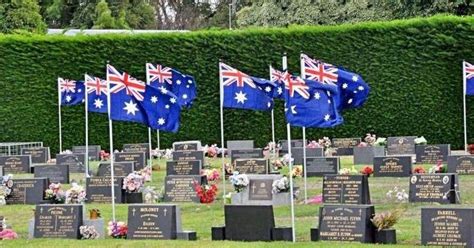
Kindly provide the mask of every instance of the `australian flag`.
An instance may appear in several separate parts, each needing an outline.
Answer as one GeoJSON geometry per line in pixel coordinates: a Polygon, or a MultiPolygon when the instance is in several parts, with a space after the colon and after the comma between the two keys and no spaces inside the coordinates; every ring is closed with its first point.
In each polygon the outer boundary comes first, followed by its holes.
{"type": "Polygon", "coordinates": [[[284,72],[274,69],[271,65],[270,67],[270,80],[273,84],[277,85],[276,86],[273,91],[273,98],[285,99],[284,98],[284,93],[283,95],[284,89],[284,81],[286,76],[284,72]]]}
{"type": "Polygon", "coordinates": [[[77,81],[60,78],[58,78],[59,90],[60,90],[61,104],[63,106],[71,106],[80,104],[84,102],[84,85],[83,81],[77,81]]]}
{"type": "Polygon", "coordinates": [[[86,74],[85,77],[85,84],[87,88],[88,106],[88,112],[108,113],[107,104],[107,82],[97,77],[90,76],[86,74]]]}
{"type": "Polygon", "coordinates": [[[463,66],[464,70],[463,74],[464,74],[466,85],[466,95],[474,95],[474,66],[471,64],[467,62],[463,62],[464,64],[463,66]]]}
{"type": "Polygon", "coordinates": [[[270,94],[264,90],[267,87],[275,87],[268,80],[252,77],[242,72],[223,63],[219,63],[220,75],[220,82],[222,83],[223,91],[223,107],[228,108],[233,108],[254,110],[267,111],[271,110],[273,107],[273,100],[270,94]]]}
{"type": "Polygon", "coordinates": [[[335,98],[339,93],[337,86],[329,84],[322,84],[318,82],[310,80],[304,80],[299,77],[293,77],[288,75],[285,81],[285,115],[288,123],[293,126],[320,128],[326,128],[335,126],[343,123],[343,118],[339,113],[335,102],[335,98]]]}
{"type": "Polygon", "coordinates": [[[340,98],[335,100],[339,110],[359,107],[363,105],[367,99],[371,88],[365,82],[360,75],[332,65],[319,61],[313,59],[304,54],[301,54],[302,65],[303,65],[304,78],[316,81],[324,84],[337,85],[340,93],[340,98]]]}
{"type": "Polygon", "coordinates": [[[146,85],[146,89],[144,95],[144,99],[140,103],[143,109],[146,111],[148,120],[148,126],[154,129],[169,132],[177,132],[180,124],[180,120],[181,106],[179,105],[178,98],[176,95],[164,88],[159,89],[150,85],[146,85]]]}
{"type": "Polygon", "coordinates": [[[160,88],[162,87],[171,92],[178,97],[178,101],[181,106],[190,107],[197,96],[196,83],[194,77],[182,73],[177,70],[157,64],[158,65],[154,65],[150,63],[146,64],[147,79],[149,84],[155,87],[160,88]]]}

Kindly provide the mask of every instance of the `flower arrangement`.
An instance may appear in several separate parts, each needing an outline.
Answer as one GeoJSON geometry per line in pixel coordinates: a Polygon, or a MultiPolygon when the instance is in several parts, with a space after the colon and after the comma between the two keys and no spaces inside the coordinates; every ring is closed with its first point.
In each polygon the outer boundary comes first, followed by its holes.
{"type": "Polygon", "coordinates": [[[317,141],[313,140],[314,141],[310,141],[307,145],[307,148],[321,148],[322,146],[317,141]]]}
{"type": "Polygon", "coordinates": [[[276,157],[277,155],[277,148],[276,143],[275,143],[271,141],[267,143],[267,144],[263,149],[263,154],[265,158],[267,158],[271,155],[275,154],[276,157]]]}
{"type": "Polygon", "coordinates": [[[0,240],[10,240],[17,239],[18,237],[17,233],[15,232],[11,229],[2,229],[4,230],[0,231],[0,240]]]}
{"type": "Polygon", "coordinates": [[[274,170],[278,170],[282,169],[283,165],[284,164],[280,161],[282,160],[275,159],[277,160],[273,160],[271,163],[274,170]]]}
{"type": "Polygon", "coordinates": [[[309,204],[319,204],[323,202],[323,198],[321,193],[320,195],[317,195],[309,199],[308,199],[306,203],[309,204]]]}
{"type": "Polygon", "coordinates": [[[290,189],[290,185],[287,177],[285,176],[281,177],[283,178],[274,181],[272,185],[272,191],[274,194],[282,192],[288,192],[290,189]]]}
{"type": "Polygon", "coordinates": [[[81,239],[97,239],[101,236],[100,235],[97,231],[94,226],[93,226],[84,225],[79,227],[80,231],[81,239]]]}
{"type": "Polygon", "coordinates": [[[86,193],[83,187],[79,185],[75,182],[71,183],[72,187],[66,191],[65,196],[65,200],[66,204],[81,204],[85,202],[86,198],[86,193]]]}
{"type": "Polygon", "coordinates": [[[212,203],[216,198],[217,193],[218,189],[216,185],[217,184],[207,185],[209,184],[201,185],[195,181],[194,184],[194,188],[198,197],[200,198],[200,202],[203,203],[212,203]]]}
{"type": "Polygon", "coordinates": [[[237,172],[236,170],[229,178],[229,179],[233,186],[235,191],[240,192],[244,189],[249,185],[249,180],[246,174],[239,174],[238,170],[237,172]]]}
{"type": "Polygon", "coordinates": [[[375,214],[371,221],[378,231],[389,229],[395,225],[397,223],[401,216],[401,212],[400,210],[396,210],[396,211],[389,212],[391,211],[385,212],[383,212],[375,214]]]}
{"type": "Polygon", "coordinates": [[[217,144],[214,144],[210,146],[206,145],[203,149],[204,153],[207,157],[213,158],[216,158],[218,154],[218,149],[217,144]]]}
{"type": "Polygon", "coordinates": [[[144,199],[144,203],[149,204],[155,203],[155,202],[159,201],[162,197],[162,195],[154,189],[156,188],[151,186],[146,186],[142,191],[144,199]]]}
{"type": "Polygon", "coordinates": [[[3,176],[0,179],[0,205],[6,205],[6,199],[11,195],[12,191],[13,183],[11,174],[3,176]]]}
{"type": "Polygon", "coordinates": [[[339,170],[339,175],[349,175],[351,174],[351,170],[348,168],[343,168],[339,170]]]}
{"type": "Polygon", "coordinates": [[[140,175],[140,174],[136,172],[132,172],[124,178],[123,185],[122,189],[126,190],[126,192],[130,193],[141,192],[142,189],[144,184],[144,177],[140,175]]]}
{"type": "Polygon", "coordinates": [[[125,238],[127,234],[128,229],[127,225],[123,222],[120,221],[118,222],[109,221],[107,229],[108,231],[108,235],[112,237],[113,238],[117,238],[117,239],[121,238],[125,238]]]}
{"type": "Polygon", "coordinates": [[[206,176],[208,182],[215,182],[215,181],[219,180],[220,176],[219,171],[216,169],[206,169],[202,171],[201,174],[206,176]]]}
{"type": "Polygon", "coordinates": [[[391,190],[390,190],[386,193],[386,197],[391,200],[393,199],[398,202],[407,202],[409,197],[410,196],[406,193],[405,189],[400,189],[396,186],[391,190]]]}
{"type": "Polygon", "coordinates": [[[444,164],[443,165],[441,160],[438,160],[437,164],[430,168],[429,171],[430,174],[439,173],[445,173],[447,172],[447,168],[444,164]]]}
{"type": "Polygon", "coordinates": [[[281,159],[281,162],[284,164],[282,165],[287,165],[291,162],[289,161],[294,162],[294,158],[291,158],[289,154],[285,154],[281,159]]]}
{"type": "Polygon", "coordinates": [[[331,147],[332,145],[332,144],[331,140],[327,137],[323,137],[323,138],[318,140],[318,142],[321,148],[322,147],[326,149],[331,147]]]}
{"type": "Polygon", "coordinates": [[[108,153],[104,150],[101,150],[99,154],[101,162],[102,161],[106,161],[110,159],[110,153],[108,153]]]}
{"type": "Polygon", "coordinates": [[[364,137],[364,141],[359,143],[358,147],[360,147],[385,146],[386,144],[386,138],[377,138],[375,134],[373,134],[367,133],[365,139],[364,137]]]}
{"type": "Polygon", "coordinates": [[[298,177],[302,177],[303,173],[303,167],[301,166],[293,166],[293,168],[291,172],[291,176],[294,178],[298,177]]]}
{"type": "Polygon", "coordinates": [[[231,163],[225,163],[224,166],[225,174],[228,175],[232,175],[233,173],[233,167],[229,164],[231,163]]]}
{"type": "Polygon", "coordinates": [[[145,182],[147,182],[151,181],[152,172],[152,168],[149,166],[145,166],[144,168],[138,171],[137,170],[137,174],[143,177],[145,182]]]}
{"type": "Polygon", "coordinates": [[[51,201],[51,203],[57,204],[64,203],[66,199],[66,196],[63,190],[61,189],[62,185],[59,183],[51,183],[48,188],[48,189],[45,190],[45,199],[51,201]]]}
{"type": "Polygon", "coordinates": [[[414,143],[417,145],[425,145],[427,144],[427,140],[423,137],[425,136],[422,136],[414,139],[414,143]]]}
{"type": "Polygon", "coordinates": [[[364,166],[361,170],[360,172],[361,174],[369,176],[373,174],[373,168],[369,166],[364,166]]]}
{"type": "Polygon", "coordinates": [[[413,173],[422,174],[426,173],[425,169],[421,166],[418,166],[414,168],[413,173]]]}

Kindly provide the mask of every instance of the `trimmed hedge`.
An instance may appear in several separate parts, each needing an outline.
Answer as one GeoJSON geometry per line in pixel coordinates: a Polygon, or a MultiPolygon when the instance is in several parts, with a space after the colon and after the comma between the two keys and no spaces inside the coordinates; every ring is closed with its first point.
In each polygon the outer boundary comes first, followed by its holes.
{"type": "MultiPolygon", "coordinates": [[[[345,124],[333,129],[308,129],[307,139],[315,139],[323,136],[336,137],[354,137],[364,136],[366,132],[373,132],[380,136],[409,135],[424,135],[430,143],[449,143],[456,149],[461,148],[463,142],[462,109],[462,59],[474,62],[474,17],[437,16],[432,18],[335,26],[300,26],[283,29],[252,29],[232,31],[201,31],[197,32],[135,35],[62,36],[0,36],[0,142],[23,141],[42,141],[51,148],[53,153],[58,151],[57,91],[56,80],[58,76],[74,79],[81,79],[85,73],[104,77],[107,59],[116,67],[144,80],[146,62],[161,63],[195,76],[198,84],[198,99],[191,109],[182,112],[180,131],[176,134],[162,134],[162,146],[169,146],[174,141],[197,139],[205,143],[220,142],[218,59],[222,59],[231,65],[252,75],[268,77],[268,64],[281,65],[281,52],[287,52],[290,71],[299,72],[299,52],[303,51],[309,55],[347,68],[362,75],[372,88],[369,100],[363,108],[344,111],[345,124]]],[[[270,113],[236,110],[225,110],[225,139],[254,139],[259,147],[271,140],[270,113]]],[[[63,108],[63,142],[65,148],[84,143],[84,110],[82,106],[63,108]]],[[[147,128],[137,124],[114,121],[114,146],[120,149],[123,143],[147,142],[147,128]]],[[[106,115],[90,113],[90,143],[108,147],[108,124],[106,115]]],[[[287,137],[282,103],[276,103],[276,135],[279,140],[287,137]]],[[[468,97],[469,124],[474,120],[473,100],[468,97]]],[[[301,129],[293,127],[292,134],[296,138],[301,137],[301,129]]],[[[470,124],[468,132],[474,134],[474,124],[470,124]]]]}

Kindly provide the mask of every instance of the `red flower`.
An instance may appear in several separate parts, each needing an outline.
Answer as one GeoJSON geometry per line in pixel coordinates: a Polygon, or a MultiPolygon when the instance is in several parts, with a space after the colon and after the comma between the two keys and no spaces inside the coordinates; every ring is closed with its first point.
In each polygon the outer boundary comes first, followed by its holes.
{"type": "Polygon", "coordinates": [[[196,195],[200,198],[200,202],[203,203],[211,203],[215,200],[217,193],[218,189],[216,185],[214,184],[210,185],[201,185],[196,182],[194,182],[194,188],[196,192],[196,195]],[[210,187],[206,189],[206,186],[208,186],[210,187]]]}
{"type": "Polygon", "coordinates": [[[373,170],[372,167],[368,166],[366,166],[362,168],[360,172],[364,175],[371,176],[369,175],[373,174],[373,170]]]}
{"type": "Polygon", "coordinates": [[[422,174],[426,173],[425,169],[423,167],[419,166],[418,166],[414,168],[413,172],[418,174],[422,174]]]}

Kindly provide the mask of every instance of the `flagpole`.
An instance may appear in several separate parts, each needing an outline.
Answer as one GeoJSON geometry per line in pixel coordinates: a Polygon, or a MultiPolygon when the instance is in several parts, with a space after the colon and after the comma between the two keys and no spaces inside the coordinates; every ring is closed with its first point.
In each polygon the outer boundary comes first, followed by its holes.
{"type": "Polygon", "coordinates": [[[88,77],[86,73],[85,75],[84,86],[85,93],[84,91],[85,97],[85,166],[86,168],[85,175],[87,179],[89,176],[89,150],[88,145],[89,147],[88,132],[88,92],[87,79],[88,77]]]}
{"type": "Polygon", "coordinates": [[[58,77],[57,81],[58,99],[58,114],[59,132],[59,153],[63,152],[62,151],[62,127],[61,110],[61,99],[60,82],[60,78],[58,77]]]}
{"type": "Polygon", "coordinates": [[[111,196],[112,204],[112,219],[114,223],[116,221],[115,208],[115,198],[114,177],[114,160],[113,139],[113,128],[111,116],[111,100],[110,85],[108,73],[108,68],[109,64],[107,64],[106,76],[107,84],[107,105],[109,121],[109,147],[110,151],[111,179],[111,190],[112,198],[111,196]]]}
{"type": "Polygon", "coordinates": [[[157,130],[157,147],[159,151],[160,149],[160,130],[157,130]]]}
{"type": "MultiPolygon", "coordinates": [[[[304,201],[306,204],[308,199],[307,188],[307,172],[306,153],[306,149],[307,145],[306,138],[306,128],[304,127],[302,128],[303,136],[303,167],[304,175],[303,173],[304,181],[304,201]]],[[[304,62],[300,53],[300,65],[301,75],[302,79],[305,79],[304,64],[304,62]]]]}
{"type": "MultiPolygon", "coordinates": [[[[272,135],[272,139],[273,147],[269,147],[272,149],[273,156],[273,159],[276,159],[276,151],[275,134],[274,116],[274,108],[272,108],[271,113],[271,121],[272,135]]],[[[271,69],[271,64],[270,66],[270,82],[272,78],[271,69]]]]}
{"type": "Polygon", "coordinates": [[[464,138],[464,145],[466,155],[468,151],[467,143],[468,145],[467,136],[467,125],[466,106],[466,93],[467,88],[466,75],[465,69],[466,69],[465,61],[463,61],[463,112],[464,138]]]}
{"type": "MultiPolygon", "coordinates": [[[[225,176],[225,155],[224,134],[224,118],[223,111],[224,93],[223,84],[221,74],[221,64],[220,66],[221,61],[219,61],[219,77],[220,97],[220,118],[221,138],[221,157],[222,169],[223,189],[223,196],[225,197],[226,193],[225,176]]],[[[225,205],[225,201],[224,199],[224,203],[225,205]]]]}
{"type": "MultiPolygon", "coordinates": [[[[150,170],[152,171],[152,138],[152,131],[150,127],[148,127],[148,134],[149,152],[149,161],[148,165],[150,170]]],[[[146,67],[146,81],[148,86],[150,84],[149,79],[149,75],[147,67],[147,64],[146,67]]],[[[158,132],[160,131],[158,130],[157,130],[158,132]]]]}
{"type": "MultiPolygon", "coordinates": [[[[290,173],[289,177],[290,183],[290,194],[291,214],[292,235],[292,241],[294,242],[296,241],[295,232],[295,224],[294,203],[294,195],[293,182],[293,178],[291,174],[292,172],[293,167],[291,148],[291,128],[289,123],[287,123],[287,134],[289,161],[289,169],[290,173]]],[[[282,58],[282,64],[283,70],[287,70],[287,58],[286,53],[285,53],[282,58]]]]}

